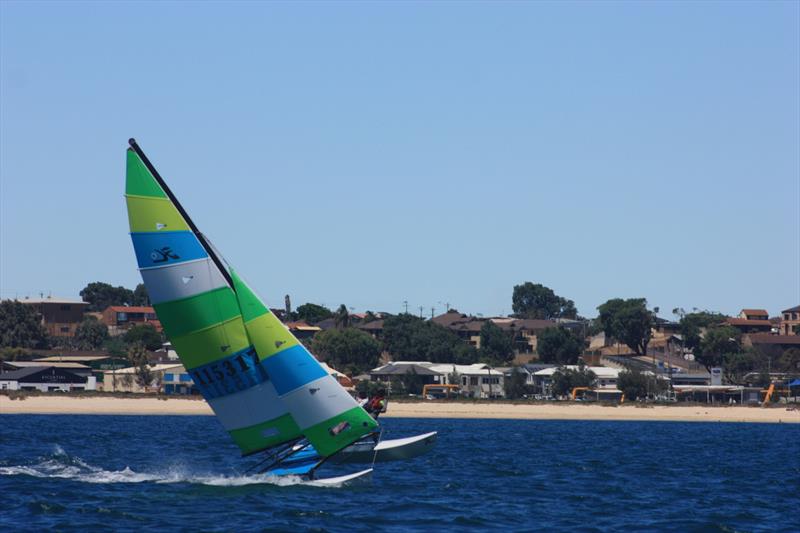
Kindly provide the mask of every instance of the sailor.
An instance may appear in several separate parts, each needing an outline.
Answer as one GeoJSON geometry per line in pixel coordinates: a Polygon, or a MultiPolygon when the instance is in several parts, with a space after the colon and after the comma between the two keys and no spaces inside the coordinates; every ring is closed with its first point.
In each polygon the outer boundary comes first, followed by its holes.
{"type": "Polygon", "coordinates": [[[365,408],[376,420],[380,414],[386,412],[388,404],[388,402],[386,399],[386,393],[385,389],[380,388],[377,392],[369,401],[369,402],[365,408]]]}
{"type": "Polygon", "coordinates": [[[364,391],[359,391],[358,394],[357,402],[359,406],[366,409],[368,404],[369,400],[367,393],[364,391]]]}

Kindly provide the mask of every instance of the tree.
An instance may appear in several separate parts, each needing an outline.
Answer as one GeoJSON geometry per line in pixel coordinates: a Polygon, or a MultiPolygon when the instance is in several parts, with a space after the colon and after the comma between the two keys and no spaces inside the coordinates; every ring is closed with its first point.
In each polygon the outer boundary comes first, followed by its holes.
{"type": "Polygon", "coordinates": [[[408,394],[421,394],[423,388],[425,383],[425,379],[424,376],[418,374],[413,366],[406,373],[401,376],[400,381],[402,383],[404,391],[408,394]]]}
{"type": "Polygon", "coordinates": [[[797,375],[800,371],[800,349],[796,348],[791,348],[784,351],[779,361],[781,368],[786,372],[792,375],[797,375]]]}
{"type": "Polygon", "coordinates": [[[136,306],[151,306],[148,292],[145,285],[143,283],[139,283],[135,288],[132,294],[132,300],[131,305],[136,306]]]}
{"type": "Polygon", "coordinates": [[[307,303],[298,307],[296,311],[298,319],[306,322],[310,324],[314,324],[320,322],[333,316],[331,310],[323,306],[311,303],[307,303]]]}
{"type": "Polygon", "coordinates": [[[562,327],[555,327],[551,328],[547,328],[540,332],[537,337],[537,350],[540,362],[561,365],[572,365],[576,364],[584,348],[584,342],[580,339],[571,331],[562,327]]]}
{"type": "Polygon", "coordinates": [[[724,358],[727,354],[732,354],[739,353],[741,349],[738,330],[730,326],[723,326],[710,329],[706,331],[698,347],[694,352],[695,360],[706,367],[710,372],[710,368],[723,366],[724,358]]]}
{"type": "Polygon", "coordinates": [[[514,355],[513,344],[513,337],[509,334],[505,332],[491,320],[486,320],[482,326],[480,332],[480,354],[481,358],[492,363],[499,364],[507,363],[513,360],[514,355]]]}
{"type": "Polygon", "coordinates": [[[349,327],[350,323],[350,316],[346,307],[345,304],[341,304],[337,309],[333,316],[335,323],[336,328],[341,329],[349,327]]]}
{"type": "Polygon", "coordinates": [[[312,351],[325,361],[340,370],[356,374],[372,369],[378,365],[380,354],[380,343],[368,334],[354,328],[347,328],[340,330],[332,329],[319,332],[314,337],[312,343],[312,351]]]}
{"type": "Polygon", "coordinates": [[[727,382],[738,385],[746,385],[749,380],[745,380],[745,376],[754,372],[761,366],[760,362],[762,358],[751,349],[746,351],[736,351],[722,354],[722,365],[725,377],[727,382]]]}
{"type": "Polygon", "coordinates": [[[124,341],[128,344],[141,344],[147,349],[152,351],[161,348],[163,342],[162,337],[151,324],[140,324],[132,327],[124,334],[124,341]]]}
{"type": "Polygon", "coordinates": [[[573,301],[556,295],[553,290],[543,285],[529,282],[514,286],[512,298],[512,308],[515,315],[522,318],[543,319],[566,318],[574,319],[578,315],[573,301]]]}
{"type": "Polygon", "coordinates": [[[646,308],[646,299],[642,298],[632,299],[611,299],[598,307],[599,314],[598,318],[605,335],[625,344],[638,355],[645,355],[652,335],[651,329],[653,325],[653,313],[646,308]]]}
{"type": "Polygon", "coordinates": [[[529,392],[529,388],[526,382],[526,374],[518,367],[513,367],[510,377],[504,380],[505,394],[508,399],[519,399],[529,392]]]}
{"type": "Polygon", "coordinates": [[[448,329],[433,322],[408,314],[401,314],[385,319],[383,333],[383,348],[392,355],[395,360],[427,360],[432,362],[466,364],[477,362],[478,354],[474,347],[468,345],[454,333],[448,329]]]}
{"type": "Polygon", "coordinates": [[[131,305],[134,295],[133,291],[122,286],[114,287],[112,285],[102,282],[91,282],[80,293],[83,300],[90,304],[87,310],[100,312],[111,306],[124,306],[131,305]]]}
{"type": "Polygon", "coordinates": [[[646,399],[648,393],[649,383],[653,380],[636,368],[623,371],[619,373],[617,381],[617,387],[624,395],[626,400],[646,399]]]}
{"type": "Polygon", "coordinates": [[[676,309],[672,312],[680,316],[679,325],[684,347],[694,352],[699,348],[702,339],[702,335],[705,330],[711,327],[719,325],[725,321],[726,317],[720,313],[709,311],[697,311],[690,313],[686,313],[681,309],[676,309]]]}
{"type": "Polygon", "coordinates": [[[46,348],[49,344],[49,337],[42,323],[42,319],[33,306],[24,304],[15,300],[5,300],[0,303],[0,346],[14,348],[46,348]]]}
{"type": "Polygon", "coordinates": [[[78,348],[88,350],[92,350],[100,348],[109,338],[108,327],[91,315],[87,315],[77,328],[75,333],[74,340],[78,348]]]}
{"type": "Polygon", "coordinates": [[[570,394],[575,387],[591,387],[597,377],[590,369],[582,365],[578,369],[571,369],[563,367],[558,368],[554,373],[552,377],[552,393],[557,396],[562,396],[570,394]]]}
{"type": "Polygon", "coordinates": [[[143,344],[137,342],[132,344],[128,349],[127,356],[131,364],[135,369],[134,373],[136,383],[141,387],[149,387],[153,380],[153,375],[150,369],[146,348],[143,344]]]}

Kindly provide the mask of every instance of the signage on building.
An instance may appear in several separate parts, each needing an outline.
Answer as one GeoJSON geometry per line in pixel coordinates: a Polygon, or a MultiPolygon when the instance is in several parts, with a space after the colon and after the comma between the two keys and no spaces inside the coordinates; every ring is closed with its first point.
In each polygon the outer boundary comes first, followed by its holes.
{"type": "Polygon", "coordinates": [[[711,377],[711,386],[718,386],[722,385],[722,369],[719,367],[714,367],[710,369],[711,377]]]}

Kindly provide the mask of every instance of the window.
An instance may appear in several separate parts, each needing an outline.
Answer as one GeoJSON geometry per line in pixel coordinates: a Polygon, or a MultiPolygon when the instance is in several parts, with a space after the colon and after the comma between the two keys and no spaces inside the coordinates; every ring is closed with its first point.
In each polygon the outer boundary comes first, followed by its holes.
{"type": "Polygon", "coordinates": [[[499,377],[482,377],[481,380],[482,384],[487,385],[494,385],[499,384],[499,377]]]}
{"type": "Polygon", "coordinates": [[[118,312],[117,315],[117,322],[125,322],[128,320],[128,316],[126,312],[118,312]]]}
{"type": "Polygon", "coordinates": [[[165,373],[164,376],[164,381],[174,381],[174,374],[170,373],[165,373]]]}
{"type": "Polygon", "coordinates": [[[478,385],[478,377],[470,377],[470,384],[471,386],[475,386],[478,385]]]}
{"type": "Polygon", "coordinates": [[[186,373],[181,373],[179,379],[182,382],[191,382],[192,380],[191,376],[190,375],[186,373]]]}
{"type": "Polygon", "coordinates": [[[151,320],[155,320],[157,317],[155,313],[146,313],[146,319],[151,320]]]}
{"type": "Polygon", "coordinates": [[[60,329],[61,332],[66,333],[70,331],[70,328],[67,326],[61,326],[60,329]]]}

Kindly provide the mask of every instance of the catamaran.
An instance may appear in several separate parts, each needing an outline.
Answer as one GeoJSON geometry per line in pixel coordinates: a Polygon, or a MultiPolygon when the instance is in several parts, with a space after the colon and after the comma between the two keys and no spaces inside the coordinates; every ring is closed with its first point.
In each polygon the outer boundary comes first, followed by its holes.
{"type": "Polygon", "coordinates": [[[130,139],[127,152],[126,197],[130,230],[138,266],[155,312],[179,357],[200,392],[244,456],[256,456],[259,460],[251,469],[276,475],[296,475],[322,483],[343,483],[371,474],[372,467],[349,475],[320,479],[315,474],[324,463],[375,462],[413,458],[431,449],[436,438],[436,432],[400,439],[384,440],[378,424],[291,333],[202,234],[134,139],[130,139]]]}

